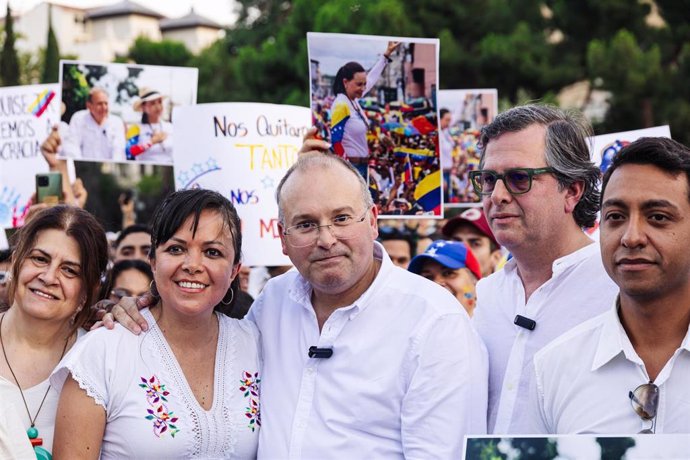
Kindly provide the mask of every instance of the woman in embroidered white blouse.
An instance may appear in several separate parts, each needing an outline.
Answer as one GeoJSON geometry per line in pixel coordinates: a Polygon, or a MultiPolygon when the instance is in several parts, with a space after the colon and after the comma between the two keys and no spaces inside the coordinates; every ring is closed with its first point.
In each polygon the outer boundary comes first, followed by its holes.
{"type": "Polygon", "coordinates": [[[63,387],[58,410],[54,450],[56,458],[210,458],[251,458],[256,456],[259,427],[259,376],[258,333],[251,323],[238,321],[214,312],[216,305],[232,303],[238,288],[241,243],[240,222],[232,203],[218,193],[206,190],[186,190],[170,194],[155,212],[152,223],[152,246],[150,259],[154,275],[152,290],[160,299],[156,305],[141,312],[152,326],[146,334],[136,336],[118,325],[113,332],[102,328],[87,335],[58,366],[51,379],[51,384],[63,387]]]}

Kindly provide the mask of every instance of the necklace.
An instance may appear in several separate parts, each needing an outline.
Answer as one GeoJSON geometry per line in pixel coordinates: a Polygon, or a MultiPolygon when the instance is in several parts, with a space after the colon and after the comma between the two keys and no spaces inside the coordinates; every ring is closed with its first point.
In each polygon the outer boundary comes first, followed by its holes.
{"type": "MultiPolygon", "coordinates": [[[[37,411],[32,419],[29,408],[18,380],[9,362],[2,337],[2,325],[5,317],[4,313],[0,319],[0,345],[2,348],[5,361],[11,373],[18,388],[30,421],[30,427],[27,432],[29,439],[33,440],[38,438],[38,431],[35,427],[35,422],[40,412],[50,390],[50,384],[48,387],[44,395],[37,411]]],[[[69,341],[69,337],[65,342],[60,358],[60,361],[64,356],[69,341]]]]}

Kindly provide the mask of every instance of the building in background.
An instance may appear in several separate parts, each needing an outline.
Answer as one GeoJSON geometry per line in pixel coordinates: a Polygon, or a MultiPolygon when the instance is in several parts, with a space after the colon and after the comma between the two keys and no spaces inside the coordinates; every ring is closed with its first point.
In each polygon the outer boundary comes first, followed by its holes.
{"type": "Polygon", "coordinates": [[[46,1],[25,12],[15,16],[15,30],[18,36],[16,46],[18,51],[36,53],[45,45],[48,27],[49,8],[52,19],[52,23],[62,55],[72,55],[82,60],[105,62],[113,61],[117,56],[124,56],[135,40],[142,36],[154,41],[169,39],[182,42],[192,53],[197,53],[224,35],[223,26],[192,11],[182,18],[168,18],[160,13],[130,0],[124,0],[110,5],[88,9],[72,7],[53,2],[46,1]]]}

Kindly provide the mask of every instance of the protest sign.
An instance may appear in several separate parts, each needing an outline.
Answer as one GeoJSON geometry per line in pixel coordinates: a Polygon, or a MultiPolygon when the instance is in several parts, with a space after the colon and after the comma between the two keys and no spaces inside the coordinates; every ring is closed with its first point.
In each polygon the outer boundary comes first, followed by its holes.
{"type": "Polygon", "coordinates": [[[35,174],[48,172],[48,165],[40,150],[40,145],[49,134],[53,126],[59,122],[60,116],[59,103],[56,96],[60,88],[57,84],[18,86],[0,88],[0,228],[10,228],[22,226],[31,197],[35,190],[35,174]]]}
{"type": "Polygon", "coordinates": [[[671,138],[670,129],[668,125],[662,126],[594,136],[590,140],[592,146],[591,155],[592,160],[600,167],[602,173],[604,173],[617,153],[625,146],[634,141],[642,137],[662,137],[671,138]]]}
{"type": "Polygon", "coordinates": [[[275,190],[282,176],[295,161],[304,136],[310,125],[309,109],[293,106],[253,103],[217,103],[175,108],[174,115],[176,121],[174,161],[175,185],[177,190],[198,187],[217,191],[229,199],[235,206],[242,221],[243,247],[243,264],[273,266],[290,264],[289,259],[281,251],[278,228],[278,210],[275,198],[275,190]]]}
{"type": "Polygon", "coordinates": [[[69,124],[59,153],[60,158],[105,162],[132,162],[165,165],[172,165],[174,145],[172,138],[174,123],[171,117],[173,107],[196,104],[198,69],[193,68],[112,63],[101,63],[61,60],[60,65],[60,97],[66,108],[61,120],[69,124]]]}
{"type": "Polygon", "coordinates": [[[308,32],[307,36],[310,65],[310,83],[312,119],[318,130],[318,135],[331,143],[333,153],[349,160],[368,183],[381,217],[416,217],[439,218],[443,215],[443,197],[438,150],[438,116],[436,102],[436,93],[438,89],[439,39],[410,38],[318,33],[308,32]]]}
{"type": "Polygon", "coordinates": [[[441,162],[443,173],[444,203],[448,206],[462,206],[462,203],[478,203],[479,199],[472,186],[468,176],[469,172],[479,168],[480,154],[478,146],[481,128],[493,121],[497,114],[497,102],[498,98],[496,89],[472,89],[470,90],[440,90],[437,95],[439,111],[439,143],[441,162]]]}

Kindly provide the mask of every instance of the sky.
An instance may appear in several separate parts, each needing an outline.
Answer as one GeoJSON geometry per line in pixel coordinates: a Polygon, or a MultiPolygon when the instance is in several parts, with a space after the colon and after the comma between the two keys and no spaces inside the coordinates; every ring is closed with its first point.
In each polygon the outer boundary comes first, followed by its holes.
{"type": "MultiPolygon", "coordinates": [[[[166,16],[171,18],[183,16],[188,14],[193,4],[196,13],[211,19],[223,25],[228,25],[232,24],[234,17],[234,2],[230,0],[133,0],[134,2],[151,9],[157,11],[166,16]]],[[[121,0],[55,0],[53,3],[83,8],[88,8],[104,6],[110,4],[117,3],[121,0]]],[[[46,0],[9,0],[10,8],[15,12],[23,12],[31,9],[46,0]]],[[[0,14],[4,16],[8,0],[0,0],[0,14]]]]}

